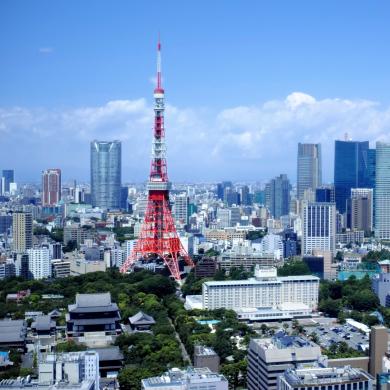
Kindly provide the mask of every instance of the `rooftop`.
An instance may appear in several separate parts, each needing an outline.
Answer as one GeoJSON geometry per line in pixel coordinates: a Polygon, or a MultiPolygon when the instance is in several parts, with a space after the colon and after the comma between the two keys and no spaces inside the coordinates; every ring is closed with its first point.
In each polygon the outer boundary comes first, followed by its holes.
{"type": "Polygon", "coordinates": [[[262,346],[265,349],[278,349],[297,348],[317,346],[318,345],[303,337],[299,336],[291,336],[287,335],[284,331],[278,331],[272,338],[264,339],[253,339],[257,344],[262,346]]]}
{"type": "Polygon", "coordinates": [[[131,317],[129,317],[129,320],[130,324],[135,325],[139,325],[144,324],[151,325],[155,324],[155,321],[153,317],[141,311],[138,312],[138,313],[131,317]]]}
{"type": "Polygon", "coordinates": [[[118,311],[118,308],[116,304],[111,302],[111,295],[108,291],[107,293],[93,294],[76,294],[76,303],[68,306],[68,310],[75,313],[79,312],[81,313],[88,312],[111,311],[118,311]]]}
{"type": "Polygon", "coordinates": [[[372,379],[367,373],[362,370],[354,368],[350,366],[346,366],[342,367],[320,368],[321,367],[298,369],[288,369],[282,378],[291,385],[295,386],[318,385],[324,385],[329,384],[361,381],[362,380],[372,379]]]}
{"type": "Polygon", "coordinates": [[[166,387],[168,388],[173,385],[188,384],[200,383],[217,382],[227,381],[223,375],[212,372],[209,368],[192,368],[192,367],[185,370],[181,370],[177,368],[173,368],[161,376],[159,377],[153,377],[141,380],[145,389],[157,387],[166,387]]]}
{"type": "Polygon", "coordinates": [[[195,355],[200,356],[213,356],[217,355],[213,348],[205,346],[199,345],[197,346],[195,346],[195,355]]]}
{"type": "Polygon", "coordinates": [[[318,277],[311,275],[301,275],[299,276],[293,276],[279,277],[272,279],[262,279],[250,278],[245,280],[211,281],[204,282],[203,284],[207,286],[215,286],[236,285],[249,285],[272,284],[282,284],[283,282],[296,281],[318,281],[318,284],[320,279],[318,277]]]}

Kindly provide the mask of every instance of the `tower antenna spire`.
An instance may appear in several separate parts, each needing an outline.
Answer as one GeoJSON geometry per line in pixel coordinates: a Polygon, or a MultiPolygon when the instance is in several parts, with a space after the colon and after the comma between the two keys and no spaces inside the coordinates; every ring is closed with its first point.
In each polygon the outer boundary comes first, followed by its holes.
{"type": "Polygon", "coordinates": [[[158,34],[157,53],[157,82],[156,91],[158,91],[163,92],[162,83],[162,79],[161,60],[161,46],[160,33],[158,34]]]}

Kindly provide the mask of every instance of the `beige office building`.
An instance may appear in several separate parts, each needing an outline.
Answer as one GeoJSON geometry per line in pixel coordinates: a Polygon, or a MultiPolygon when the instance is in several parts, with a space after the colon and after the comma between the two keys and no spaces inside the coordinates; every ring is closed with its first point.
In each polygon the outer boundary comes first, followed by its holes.
{"type": "Polygon", "coordinates": [[[31,213],[21,212],[18,211],[13,213],[12,236],[13,234],[13,250],[18,253],[25,252],[33,246],[33,228],[32,215],[31,213]]]}

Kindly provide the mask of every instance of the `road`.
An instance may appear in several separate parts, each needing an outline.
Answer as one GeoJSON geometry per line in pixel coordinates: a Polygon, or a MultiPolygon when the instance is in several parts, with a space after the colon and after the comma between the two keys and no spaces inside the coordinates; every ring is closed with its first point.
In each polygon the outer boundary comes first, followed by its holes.
{"type": "Polygon", "coordinates": [[[176,331],[175,327],[171,319],[168,316],[169,321],[175,332],[175,336],[179,343],[183,360],[185,362],[189,362],[187,363],[191,364],[191,360],[190,357],[187,352],[184,345],[181,340],[179,335],[176,331]]]}

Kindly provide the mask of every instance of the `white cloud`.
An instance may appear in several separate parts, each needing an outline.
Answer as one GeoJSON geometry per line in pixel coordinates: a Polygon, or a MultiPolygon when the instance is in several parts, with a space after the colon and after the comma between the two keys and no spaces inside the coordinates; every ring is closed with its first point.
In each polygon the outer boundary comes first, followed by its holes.
{"type": "Polygon", "coordinates": [[[38,50],[40,54],[44,54],[45,55],[50,54],[54,52],[54,49],[51,47],[40,47],[38,50]]]}
{"type": "MultiPolygon", "coordinates": [[[[215,180],[225,178],[249,180],[265,180],[280,173],[286,173],[295,181],[297,142],[322,142],[325,179],[332,180],[334,140],[343,138],[346,131],[353,140],[389,140],[390,109],[368,100],[352,100],[333,98],[319,100],[305,93],[294,92],[284,99],[269,101],[259,105],[231,107],[217,112],[210,110],[191,108],[183,108],[167,105],[166,120],[169,171],[174,180],[215,180]]],[[[28,175],[36,175],[38,181],[40,169],[50,166],[64,167],[65,177],[88,178],[89,166],[89,142],[93,139],[119,139],[123,141],[123,180],[146,180],[149,163],[153,122],[153,107],[144,98],[135,100],[120,100],[110,101],[101,106],[63,110],[31,109],[22,107],[0,108],[0,133],[4,142],[3,160],[18,161],[18,171],[29,169],[28,175]]]]}

